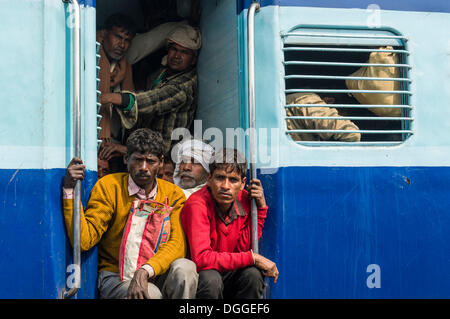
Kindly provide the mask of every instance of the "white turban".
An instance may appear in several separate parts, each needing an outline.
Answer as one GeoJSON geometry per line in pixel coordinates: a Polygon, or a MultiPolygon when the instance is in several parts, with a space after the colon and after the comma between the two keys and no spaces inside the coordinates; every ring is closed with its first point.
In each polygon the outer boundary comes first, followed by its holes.
{"type": "Polygon", "coordinates": [[[214,154],[214,147],[199,140],[193,139],[191,140],[187,140],[176,145],[178,149],[177,153],[177,157],[175,160],[176,165],[174,172],[174,181],[176,185],[180,185],[179,170],[180,161],[185,160],[190,161],[192,157],[196,161],[201,164],[207,173],[210,173],[209,166],[211,159],[214,154]]]}

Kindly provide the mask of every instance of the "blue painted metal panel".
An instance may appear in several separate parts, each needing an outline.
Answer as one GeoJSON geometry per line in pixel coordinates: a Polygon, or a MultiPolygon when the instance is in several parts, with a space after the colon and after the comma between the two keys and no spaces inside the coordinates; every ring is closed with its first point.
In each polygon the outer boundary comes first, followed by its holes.
{"type": "Polygon", "coordinates": [[[347,0],[343,1],[339,0],[262,0],[258,1],[244,0],[238,0],[238,13],[249,7],[252,2],[259,2],[263,6],[277,5],[278,6],[292,6],[313,7],[336,8],[358,8],[365,9],[375,4],[383,10],[417,11],[430,12],[450,12],[450,3],[446,0],[423,1],[421,0],[399,0],[395,1],[385,0],[379,0],[375,2],[372,0],[347,0]]]}
{"type": "MultiPolygon", "coordinates": [[[[2,112],[1,119],[5,129],[0,132],[0,140],[2,147],[0,166],[0,186],[4,190],[0,211],[0,298],[59,298],[65,286],[66,276],[66,264],[71,264],[72,252],[62,219],[61,184],[65,172],[64,168],[70,160],[72,138],[70,133],[72,123],[71,102],[71,29],[71,11],[66,9],[70,6],[60,1],[19,1],[0,4],[1,38],[10,44],[2,53],[0,68],[2,76],[0,97],[9,107],[2,112]],[[20,27],[10,27],[17,25],[17,16],[21,16],[20,27]],[[18,77],[18,71],[28,75],[18,77]]],[[[83,64],[87,69],[82,75],[83,94],[82,98],[83,120],[83,144],[82,155],[88,170],[84,187],[86,199],[96,179],[96,171],[95,42],[95,8],[88,6],[82,8],[82,48],[83,64]]],[[[82,289],[78,294],[78,298],[92,298],[96,296],[97,253],[95,249],[82,256],[82,289]]]]}
{"type": "Polygon", "coordinates": [[[262,253],[277,263],[280,271],[279,282],[270,285],[270,298],[450,298],[450,242],[449,191],[450,167],[291,167],[280,168],[276,174],[260,174],[270,208],[261,243],[262,253]],[[372,272],[367,272],[367,266],[372,264],[380,265],[380,288],[368,288],[366,281],[372,272]]]}
{"type": "MultiPolygon", "coordinates": [[[[27,170],[0,170],[0,187],[4,190],[1,205],[2,218],[0,218],[0,279],[1,283],[0,298],[60,298],[65,288],[66,280],[66,265],[71,264],[72,256],[72,248],[68,240],[63,218],[62,205],[62,183],[65,173],[64,169],[39,170],[31,169],[27,170]]],[[[82,254],[81,287],[77,298],[94,298],[96,294],[97,256],[97,248],[89,252],[82,254]]],[[[92,188],[97,179],[97,172],[87,171],[85,180],[82,184],[82,198],[84,206],[92,188]]]]}
{"type": "MultiPolygon", "coordinates": [[[[66,24],[70,22],[71,11],[67,9],[69,5],[56,1],[21,1],[0,3],[0,24],[5,27],[0,28],[0,38],[8,45],[2,50],[0,62],[1,85],[3,89],[0,93],[0,100],[9,107],[4,109],[0,116],[0,122],[5,123],[5,129],[0,132],[0,143],[3,148],[0,160],[0,168],[48,168],[63,167],[70,161],[70,146],[73,139],[70,134],[72,122],[71,113],[71,31],[66,24]],[[23,17],[20,27],[10,27],[17,24],[17,16],[23,17]],[[20,160],[16,154],[21,154],[20,160]],[[28,76],[19,76],[24,73],[28,76]]],[[[82,84],[87,88],[82,90],[82,113],[88,115],[83,118],[83,157],[88,169],[95,170],[97,154],[96,145],[96,119],[95,32],[95,8],[88,7],[81,10],[82,18],[82,42],[84,71],[82,75],[82,84]]]]}
{"type": "Polygon", "coordinates": [[[207,0],[201,1],[202,9],[202,22],[200,26],[202,33],[202,46],[197,67],[199,87],[199,92],[198,107],[196,117],[202,120],[202,125],[204,130],[210,127],[216,127],[222,130],[224,135],[227,127],[236,127],[236,120],[240,115],[238,96],[238,55],[237,57],[238,47],[237,18],[236,19],[234,3],[231,1],[224,1],[217,3],[207,0]],[[218,112],[215,110],[226,110],[226,112],[218,112]]]}

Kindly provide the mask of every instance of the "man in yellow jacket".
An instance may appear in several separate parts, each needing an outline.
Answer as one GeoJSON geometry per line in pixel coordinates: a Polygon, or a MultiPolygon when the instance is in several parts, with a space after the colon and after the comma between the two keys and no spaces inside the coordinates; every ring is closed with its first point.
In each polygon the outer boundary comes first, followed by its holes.
{"type": "MultiPolygon", "coordinates": [[[[138,129],[131,134],[127,141],[127,152],[125,156],[128,172],[107,175],[99,180],[93,188],[85,211],[81,210],[81,250],[86,251],[98,244],[98,252],[99,256],[98,267],[99,274],[98,283],[100,298],[195,298],[198,276],[195,265],[192,261],[184,258],[186,253],[186,243],[180,220],[180,213],[185,201],[185,196],[182,190],[171,183],[155,178],[163,162],[164,143],[160,134],[148,129],[138,129]],[[156,253],[135,271],[132,280],[122,280],[119,271],[119,254],[125,226],[134,200],[153,200],[164,203],[166,198],[173,209],[170,214],[170,229],[167,241],[158,247],[156,253]]],[[[74,158],[69,164],[65,178],[63,191],[64,217],[71,243],[72,242],[73,190],[77,180],[83,179],[85,166],[80,159],[74,158]]]]}

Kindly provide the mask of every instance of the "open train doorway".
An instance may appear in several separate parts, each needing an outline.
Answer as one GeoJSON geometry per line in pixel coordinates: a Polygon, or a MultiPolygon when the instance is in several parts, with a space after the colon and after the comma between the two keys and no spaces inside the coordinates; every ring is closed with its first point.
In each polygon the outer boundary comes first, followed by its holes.
{"type": "Polygon", "coordinates": [[[242,127],[242,114],[240,104],[240,82],[239,71],[240,47],[239,43],[242,37],[239,32],[238,24],[240,19],[237,13],[235,1],[174,0],[165,1],[159,0],[134,0],[130,1],[110,0],[97,0],[97,30],[101,30],[108,16],[118,12],[131,16],[136,26],[136,37],[151,32],[155,37],[150,38],[156,43],[150,44],[153,48],[142,54],[136,54],[136,50],[130,49],[127,59],[132,66],[134,87],[137,92],[148,90],[152,87],[154,75],[160,70],[162,62],[167,53],[165,38],[168,29],[166,25],[188,24],[199,29],[201,33],[201,47],[198,53],[196,68],[198,79],[196,109],[194,119],[189,126],[190,134],[195,138],[220,141],[225,139],[227,128],[233,128],[242,127]],[[210,128],[214,129],[215,134],[208,134],[210,128]]]}

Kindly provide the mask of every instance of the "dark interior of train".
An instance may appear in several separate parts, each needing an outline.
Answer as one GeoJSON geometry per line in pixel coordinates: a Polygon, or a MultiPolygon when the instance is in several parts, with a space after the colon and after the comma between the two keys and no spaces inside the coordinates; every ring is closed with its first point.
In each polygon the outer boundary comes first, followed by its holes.
{"type": "MultiPolygon", "coordinates": [[[[172,22],[188,20],[190,25],[194,26],[198,26],[200,17],[200,0],[186,0],[188,1],[173,0],[97,0],[97,30],[101,29],[104,21],[109,15],[118,12],[126,14],[133,18],[137,28],[137,33],[144,33],[161,24],[168,22],[172,22]]],[[[161,48],[133,65],[133,78],[136,90],[145,90],[147,75],[160,68],[160,63],[166,52],[165,48],[161,48]]]]}
{"type": "MultiPolygon", "coordinates": [[[[200,0],[97,0],[97,28],[101,29],[103,21],[111,14],[118,12],[125,13],[133,18],[137,26],[137,33],[143,33],[163,23],[186,20],[193,26],[199,26],[201,11],[200,0]]],[[[337,52],[315,51],[285,51],[284,57],[286,61],[309,61],[367,63],[369,52],[337,52]]],[[[329,66],[307,65],[285,65],[285,75],[310,75],[347,76],[356,71],[359,67],[351,66],[329,66]]],[[[147,76],[159,68],[161,59],[165,54],[165,48],[161,48],[133,65],[133,78],[136,90],[144,90],[147,76]]],[[[295,78],[286,80],[286,89],[297,89],[301,88],[312,89],[347,89],[344,79],[299,79],[295,78]]],[[[401,120],[353,120],[360,130],[401,130],[406,124],[401,120]]],[[[379,133],[381,134],[361,134],[361,141],[402,141],[404,137],[400,134],[379,133]]],[[[375,117],[374,113],[366,108],[337,107],[340,116],[367,117],[375,117]]],[[[350,93],[330,93],[334,99],[334,104],[360,104],[350,93]]],[[[289,43],[285,47],[290,47],[289,43]]]]}

